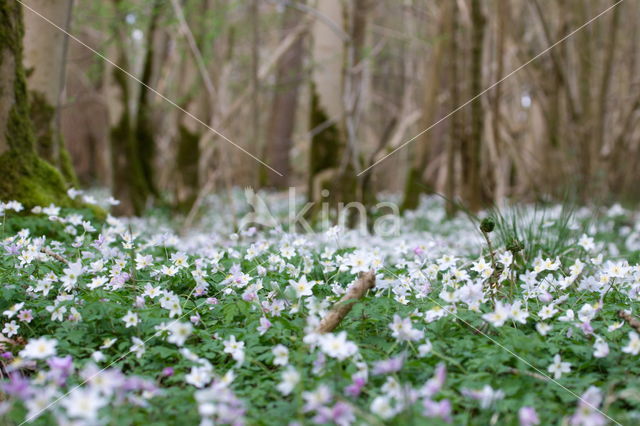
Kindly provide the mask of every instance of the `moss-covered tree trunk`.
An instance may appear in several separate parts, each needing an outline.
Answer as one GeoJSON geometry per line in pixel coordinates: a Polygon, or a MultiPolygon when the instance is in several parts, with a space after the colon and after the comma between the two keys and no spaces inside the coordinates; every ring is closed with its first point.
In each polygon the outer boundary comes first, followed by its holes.
{"type": "Polygon", "coordinates": [[[1,1],[0,6],[0,182],[0,201],[16,200],[28,207],[53,203],[63,206],[69,205],[70,201],[66,195],[64,179],[57,170],[37,155],[35,148],[34,126],[31,120],[25,73],[23,62],[23,41],[24,29],[21,4],[14,1],[1,1]]]}
{"type": "Polygon", "coordinates": [[[200,155],[200,141],[202,133],[194,130],[190,130],[184,123],[178,126],[176,162],[175,204],[178,211],[186,214],[190,212],[197,198],[200,185],[199,171],[198,167],[200,155]]]}
{"type": "Polygon", "coordinates": [[[309,201],[327,201],[334,207],[340,202],[347,203],[356,200],[357,181],[355,172],[350,161],[345,132],[338,123],[333,123],[318,100],[320,96],[314,84],[310,87],[312,92],[310,125],[311,129],[322,129],[314,134],[311,141],[309,178],[308,187],[309,201]]]}
{"type": "MultiPolygon", "coordinates": [[[[160,194],[155,183],[155,176],[154,167],[156,150],[155,145],[155,138],[151,116],[152,114],[152,107],[150,101],[151,92],[144,87],[141,87],[139,95],[135,127],[136,144],[140,167],[145,184],[150,194],[159,199],[160,194]]],[[[142,82],[148,85],[152,82],[154,72],[156,31],[161,12],[161,0],[155,0],[152,5],[151,16],[146,41],[147,50],[144,61],[143,67],[142,82]]]]}
{"type": "MultiPolygon", "coordinates": [[[[432,150],[433,133],[431,129],[419,137],[409,148],[411,150],[410,163],[407,173],[401,210],[412,210],[418,207],[421,194],[430,192],[433,190],[423,176],[432,150]]],[[[427,130],[436,120],[436,115],[438,103],[438,96],[441,92],[441,78],[445,54],[445,49],[448,38],[435,41],[434,48],[425,65],[423,108],[420,127],[427,130]]],[[[446,33],[450,20],[449,16],[453,11],[454,1],[445,0],[441,6],[441,12],[440,21],[437,28],[437,33],[432,36],[436,38],[446,33]]]]}
{"type": "MultiPolygon", "coordinates": [[[[309,200],[315,202],[314,208],[316,213],[324,201],[336,208],[341,202],[345,204],[357,200],[358,183],[353,165],[353,150],[349,147],[344,119],[343,95],[345,52],[344,40],[331,28],[324,23],[316,21],[313,27],[313,45],[312,54],[314,62],[318,64],[312,72],[310,126],[313,132],[310,150],[308,192],[309,200]]],[[[329,0],[318,3],[318,10],[332,20],[339,28],[343,28],[344,14],[342,1],[338,0],[329,0]]]]}
{"type": "Polygon", "coordinates": [[[120,91],[121,112],[116,124],[111,130],[111,148],[113,177],[112,188],[114,196],[121,203],[113,210],[116,214],[126,216],[139,215],[144,212],[150,191],[145,180],[139,156],[138,144],[136,139],[137,135],[131,117],[129,106],[130,92],[127,77],[121,70],[113,69],[115,84],[120,91]]]}
{"type": "Polygon", "coordinates": [[[366,130],[363,125],[364,119],[368,112],[369,94],[371,81],[365,74],[369,73],[367,69],[368,59],[367,44],[369,36],[368,27],[375,2],[371,0],[354,0],[348,10],[350,41],[347,50],[345,77],[345,94],[344,99],[352,99],[348,104],[347,111],[345,115],[346,127],[348,131],[350,154],[356,157],[352,161],[356,175],[356,193],[358,198],[370,216],[372,207],[377,201],[374,185],[373,173],[368,173],[358,176],[358,172],[366,167],[364,163],[367,156],[366,152],[371,150],[371,144],[367,144],[366,130]]]}
{"type": "MultiPolygon", "coordinates": [[[[183,113],[179,113],[176,124],[177,132],[175,139],[175,167],[173,171],[173,186],[174,198],[173,207],[180,213],[188,214],[193,207],[198,197],[201,182],[200,169],[201,148],[204,133],[199,124],[183,113]]],[[[203,97],[192,102],[190,100],[182,107],[187,110],[194,109],[196,117],[201,113],[197,110],[204,107],[203,97]],[[196,104],[190,107],[192,103],[196,104]]],[[[190,62],[182,64],[187,68],[183,76],[189,75],[194,71],[190,62]]]]}
{"type": "MultiPolygon", "coordinates": [[[[154,161],[154,137],[151,119],[151,106],[147,87],[152,85],[154,57],[154,37],[161,11],[159,1],[155,1],[152,5],[147,41],[148,50],[144,60],[140,91],[136,110],[130,107],[132,94],[131,81],[127,75],[118,69],[113,69],[113,84],[119,105],[110,112],[113,125],[111,131],[111,157],[113,174],[112,189],[115,197],[121,202],[114,210],[118,215],[141,215],[147,207],[152,195],[158,195],[154,182],[153,165],[154,161]]],[[[127,62],[127,50],[125,46],[126,34],[116,31],[116,44],[119,51],[119,63],[124,65],[124,69],[128,69],[127,62]]],[[[120,1],[116,0],[116,8],[120,1]]]]}
{"type": "MultiPolygon", "coordinates": [[[[28,76],[27,83],[29,90],[30,115],[34,125],[36,150],[40,156],[58,169],[69,184],[77,185],[77,179],[60,131],[59,111],[61,106],[61,97],[64,88],[68,39],[66,35],[41,17],[30,11],[25,11],[24,16],[25,31],[24,42],[24,65],[28,76]]],[[[27,0],[27,4],[57,25],[63,28],[69,28],[74,0],[27,0]]]]}
{"type": "MultiPolygon", "coordinates": [[[[184,112],[177,112],[175,125],[177,132],[175,136],[175,165],[172,171],[173,195],[174,193],[173,207],[178,213],[189,214],[194,206],[200,190],[201,173],[206,172],[206,167],[202,168],[201,159],[201,147],[206,146],[204,140],[211,137],[210,133],[206,134],[201,125],[184,112]]],[[[181,59],[178,74],[182,85],[181,89],[183,102],[181,106],[184,110],[197,117],[212,117],[214,105],[213,90],[202,90],[202,85],[213,87],[211,80],[205,80],[206,67],[203,72],[198,66],[198,62],[192,50],[192,55],[183,55],[181,59]]],[[[202,50],[204,38],[195,39],[198,55],[202,50]]],[[[200,37],[205,33],[204,28],[197,27],[197,33],[200,37]]],[[[212,139],[208,139],[210,144],[212,139]]]]}

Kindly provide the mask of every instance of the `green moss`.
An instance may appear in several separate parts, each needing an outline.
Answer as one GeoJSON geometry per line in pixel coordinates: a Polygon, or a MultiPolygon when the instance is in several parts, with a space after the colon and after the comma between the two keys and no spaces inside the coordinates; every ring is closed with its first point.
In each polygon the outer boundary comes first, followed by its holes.
{"type": "Polygon", "coordinates": [[[16,81],[15,88],[15,103],[9,113],[9,119],[7,125],[6,134],[10,149],[23,152],[30,152],[34,150],[34,137],[33,126],[30,120],[28,112],[28,104],[26,98],[26,90],[20,89],[24,82],[20,83],[16,81]]]}
{"type": "Polygon", "coordinates": [[[425,192],[425,187],[421,179],[421,170],[411,167],[408,172],[403,195],[403,201],[400,208],[402,212],[409,210],[413,210],[418,207],[421,193],[425,192]]]}
{"type": "MultiPolygon", "coordinates": [[[[369,211],[378,201],[373,184],[372,179],[373,173],[365,173],[360,179],[360,189],[362,196],[362,202],[367,208],[369,211]]],[[[366,164],[363,160],[360,164],[366,164]]]]}
{"type": "Polygon", "coordinates": [[[53,165],[57,167],[57,160],[54,156],[56,142],[54,136],[54,132],[52,124],[55,114],[55,108],[48,103],[43,94],[35,91],[30,91],[29,108],[30,106],[30,117],[34,127],[35,133],[35,147],[39,155],[53,165]]]}
{"type": "Polygon", "coordinates": [[[28,207],[39,205],[48,205],[52,203],[65,207],[73,204],[66,194],[65,182],[59,172],[36,154],[34,143],[35,139],[33,124],[31,120],[25,73],[22,63],[22,40],[24,33],[21,5],[17,2],[0,2],[0,51],[10,52],[15,62],[13,95],[14,103],[9,115],[4,131],[8,141],[9,150],[0,155],[0,201],[16,200],[28,207]]]}
{"type": "Polygon", "coordinates": [[[40,158],[34,153],[22,153],[12,150],[0,155],[0,175],[4,178],[0,179],[0,197],[1,201],[17,200],[29,208],[37,205],[44,206],[53,203],[62,207],[75,207],[74,203],[68,198],[64,180],[59,172],[52,166],[40,158]]]}
{"type": "Polygon", "coordinates": [[[14,92],[14,105],[10,111],[6,130],[6,135],[10,149],[24,151],[33,149],[34,138],[32,125],[29,119],[29,112],[26,81],[23,65],[22,44],[24,32],[21,5],[17,2],[1,2],[0,7],[0,51],[7,50],[11,53],[15,61],[14,92]]]}
{"type": "MultiPolygon", "coordinates": [[[[339,208],[340,202],[344,205],[355,201],[366,202],[374,198],[366,194],[365,199],[358,199],[359,187],[363,190],[369,188],[364,182],[360,182],[350,160],[346,165],[341,164],[345,155],[351,155],[347,151],[347,143],[346,136],[335,122],[328,126],[313,136],[310,149],[310,171],[308,187],[309,200],[327,202],[334,209],[339,208]],[[316,189],[329,191],[328,197],[321,198],[319,194],[315,194],[316,189]],[[317,181],[324,171],[332,171],[324,176],[322,181],[317,181]]],[[[311,98],[310,125],[312,129],[321,126],[326,126],[330,119],[320,104],[316,89],[312,82],[311,89],[311,98]]],[[[315,203],[308,212],[307,219],[312,219],[321,211],[322,203],[315,203]]],[[[346,219],[349,226],[354,226],[356,217],[354,211],[350,211],[350,217],[346,219]]]]}
{"type": "Polygon", "coordinates": [[[114,175],[114,187],[116,192],[115,197],[123,201],[124,206],[130,202],[133,212],[125,211],[121,213],[141,215],[145,210],[148,193],[142,173],[136,149],[135,139],[129,124],[129,117],[128,113],[124,113],[118,125],[111,129],[112,159],[114,175]]]}
{"type": "Polygon", "coordinates": [[[179,180],[176,196],[176,209],[181,212],[186,213],[191,209],[197,197],[197,192],[199,185],[199,176],[198,169],[200,153],[199,146],[200,134],[196,132],[191,132],[184,125],[179,125],[179,136],[176,163],[179,180]]]}
{"type": "MultiPolygon", "coordinates": [[[[309,199],[313,200],[317,197],[314,193],[314,179],[316,175],[325,170],[338,167],[341,156],[341,135],[335,122],[313,136],[310,147],[309,180],[309,199]]],[[[310,129],[325,125],[330,119],[320,105],[315,86],[312,82],[311,90],[310,129]]]]}
{"type": "MultiPolygon", "coordinates": [[[[129,111],[126,106],[117,125],[111,129],[111,148],[112,157],[114,196],[122,202],[116,211],[120,214],[129,215],[142,215],[147,206],[147,202],[150,191],[144,176],[140,160],[136,138],[129,111]]],[[[122,93],[122,105],[128,105],[130,97],[128,86],[128,77],[121,71],[117,69],[114,72],[114,78],[122,93]]]]}
{"type": "Polygon", "coordinates": [[[155,142],[152,128],[152,124],[148,117],[150,105],[145,104],[140,106],[141,111],[139,111],[135,134],[137,152],[140,163],[141,174],[149,191],[156,196],[159,196],[159,192],[155,186],[154,182],[153,159],[155,155],[155,142]]]}
{"type": "MultiPolygon", "coordinates": [[[[157,197],[160,195],[155,185],[153,162],[155,154],[155,143],[153,125],[150,115],[151,111],[150,96],[149,90],[141,90],[139,96],[138,108],[135,126],[135,138],[137,153],[139,159],[142,176],[150,193],[157,197]]],[[[156,0],[153,10],[150,27],[148,33],[148,49],[145,58],[142,77],[142,81],[148,84],[151,80],[155,53],[153,39],[160,9],[156,0]]]]}
{"type": "Polygon", "coordinates": [[[68,151],[65,146],[61,143],[60,152],[60,167],[59,169],[65,181],[69,185],[76,187],[80,186],[77,176],[74,169],[71,157],[68,151]]]}
{"type": "Polygon", "coordinates": [[[79,185],[68,150],[66,149],[62,135],[56,132],[54,126],[55,112],[55,108],[46,101],[45,97],[41,93],[34,91],[30,91],[29,107],[31,120],[35,129],[35,145],[37,153],[44,159],[57,168],[61,173],[66,183],[72,186],[77,186],[79,185]]]}

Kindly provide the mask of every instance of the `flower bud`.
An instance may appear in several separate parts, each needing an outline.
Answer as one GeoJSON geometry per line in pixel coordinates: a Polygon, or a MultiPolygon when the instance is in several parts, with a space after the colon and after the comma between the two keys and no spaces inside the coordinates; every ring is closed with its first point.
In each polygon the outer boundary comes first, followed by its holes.
{"type": "Polygon", "coordinates": [[[486,233],[490,233],[494,230],[495,226],[495,221],[491,218],[486,218],[481,221],[480,228],[482,232],[486,233]]]}

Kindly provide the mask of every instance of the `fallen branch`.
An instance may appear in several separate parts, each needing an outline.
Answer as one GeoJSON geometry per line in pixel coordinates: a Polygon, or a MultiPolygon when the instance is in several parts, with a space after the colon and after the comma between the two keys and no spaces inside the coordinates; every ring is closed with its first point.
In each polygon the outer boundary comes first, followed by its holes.
{"type": "Polygon", "coordinates": [[[513,368],[509,368],[509,373],[511,373],[515,375],[524,375],[543,381],[547,382],[551,379],[550,378],[541,374],[533,372],[527,371],[523,371],[513,368]]]}
{"type": "Polygon", "coordinates": [[[316,331],[319,333],[326,333],[331,332],[339,325],[342,320],[351,310],[355,303],[365,295],[368,290],[375,287],[375,275],[373,271],[360,274],[360,275],[356,283],[355,283],[349,288],[347,292],[325,317],[319,325],[316,331]]]}
{"type": "Polygon", "coordinates": [[[19,343],[14,340],[4,336],[4,334],[0,333],[0,349],[1,351],[5,351],[6,349],[6,345],[7,343],[13,346],[17,345],[19,343]]]}
{"type": "Polygon", "coordinates": [[[636,318],[635,318],[630,314],[622,310],[618,311],[618,316],[623,319],[633,328],[638,332],[640,333],[640,321],[636,318]]]}
{"type": "Polygon", "coordinates": [[[41,252],[65,264],[69,263],[65,258],[47,248],[43,247],[42,249],[41,247],[41,252]]]}

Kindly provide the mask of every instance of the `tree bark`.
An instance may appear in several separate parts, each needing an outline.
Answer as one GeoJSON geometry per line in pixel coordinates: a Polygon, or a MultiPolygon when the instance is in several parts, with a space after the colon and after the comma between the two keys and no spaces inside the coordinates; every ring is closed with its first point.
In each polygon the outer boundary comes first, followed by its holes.
{"type": "MultiPolygon", "coordinates": [[[[282,173],[283,177],[264,169],[267,186],[278,188],[286,188],[289,182],[290,166],[290,151],[293,145],[292,138],[295,122],[298,103],[298,93],[303,71],[304,37],[300,35],[278,62],[276,73],[275,93],[273,97],[270,119],[268,125],[266,140],[266,162],[282,173]]],[[[292,8],[285,8],[282,26],[282,39],[286,38],[291,31],[295,29],[300,18],[298,12],[292,8]]]]}
{"type": "MultiPolygon", "coordinates": [[[[259,67],[260,63],[259,36],[260,27],[259,14],[259,0],[252,0],[250,11],[250,24],[252,28],[251,59],[251,77],[252,95],[251,99],[252,131],[252,139],[254,152],[262,152],[260,124],[261,124],[260,103],[260,92],[259,67]]],[[[252,181],[259,185],[261,182],[261,173],[262,167],[257,167],[252,181]]]]}
{"type": "MultiPolygon", "coordinates": [[[[119,205],[115,206],[114,211],[116,215],[126,216],[141,215],[146,207],[148,191],[139,159],[136,137],[135,127],[133,123],[129,106],[131,97],[128,76],[118,69],[113,69],[114,91],[118,93],[118,100],[121,105],[119,117],[111,117],[117,121],[111,130],[111,156],[113,175],[112,190],[114,197],[120,201],[119,205]]],[[[126,62],[121,51],[120,63],[126,62]]]]}
{"type": "MultiPolygon", "coordinates": [[[[25,27],[24,48],[24,65],[28,76],[27,81],[30,99],[30,113],[34,125],[36,141],[36,149],[39,155],[60,170],[67,182],[76,185],[77,181],[70,158],[61,135],[59,118],[61,99],[64,90],[68,36],[30,10],[26,10],[24,16],[25,27]]],[[[28,6],[60,27],[69,29],[73,5],[73,0],[25,0],[28,6]]]]}
{"type": "MultiPolygon", "coordinates": [[[[481,178],[481,148],[482,144],[484,116],[482,108],[482,101],[479,97],[471,103],[471,126],[470,137],[464,139],[462,148],[463,164],[463,178],[464,200],[471,211],[478,211],[483,205],[483,186],[481,178]]],[[[472,39],[470,73],[471,97],[475,96],[482,91],[482,68],[485,20],[482,10],[482,0],[471,0],[472,39]]]]}
{"type": "MultiPolygon", "coordinates": [[[[207,171],[210,166],[210,157],[213,153],[213,149],[207,146],[207,142],[212,137],[212,133],[203,130],[201,125],[194,120],[187,114],[180,112],[177,117],[176,153],[175,182],[174,190],[175,198],[174,206],[178,211],[187,215],[187,222],[193,219],[198,200],[205,194],[200,193],[202,183],[206,182],[202,190],[213,187],[206,178],[207,171]],[[210,154],[205,148],[211,149],[210,154]]],[[[178,14],[181,30],[188,44],[191,55],[183,57],[180,66],[180,78],[187,93],[182,107],[197,117],[208,117],[209,126],[216,126],[215,119],[217,97],[220,97],[208,70],[201,49],[206,28],[196,28],[192,30],[188,23],[183,10],[178,2],[173,0],[174,10],[178,14]],[[194,90],[199,84],[203,84],[206,90],[198,92],[194,90]]],[[[204,14],[209,6],[208,2],[202,2],[200,12],[204,14]]],[[[212,178],[216,174],[211,174],[208,178],[212,178]]]]}
{"type": "Polygon", "coordinates": [[[365,273],[361,273],[356,282],[349,288],[347,292],[335,305],[322,320],[315,331],[322,334],[332,332],[348,314],[358,300],[364,297],[369,290],[375,287],[375,274],[373,270],[365,273]]]}
{"type": "MultiPolygon", "coordinates": [[[[145,87],[140,87],[135,127],[135,131],[137,150],[137,155],[139,159],[142,177],[150,195],[159,198],[160,194],[155,182],[155,174],[154,170],[156,149],[155,144],[154,124],[152,122],[152,109],[150,97],[152,93],[145,87]]],[[[150,86],[154,75],[156,31],[161,12],[162,1],[156,0],[152,4],[151,16],[146,39],[147,50],[143,65],[143,72],[141,78],[142,82],[150,86]]]]}
{"type": "MultiPolygon", "coordinates": [[[[114,207],[114,214],[124,216],[140,215],[145,211],[150,191],[145,178],[141,161],[138,141],[137,118],[134,114],[131,107],[132,91],[132,79],[120,69],[115,67],[111,67],[106,71],[111,74],[110,103],[110,119],[112,123],[110,135],[112,173],[112,191],[115,198],[119,200],[120,204],[114,207]]],[[[117,53],[117,62],[122,69],[130,69],[126,46],[128,36],[116,22],[113,29],[115,34],[115,49],[117,53]]],[[[114,5],[117,10],[119,3],[123,0],[115,0],[114,5]]],[[[140,90],[147,90],[144,86],[140,90]]],[[[119,10],[115,11],[120,14],[119,10]]]]}
{"type": "MultiPolygon", "coordinates": [[[[491,128],[496,157],[492,162],[495,166],[493,172],[493,185],[494,201],[499,202],[506,198],[508,189],[508,172],[509,160],[505,149],[504,151],[501,135],[501,114],[502,92],[502,85],[500,84],[494,88],[494,94],[492,100],[492,128],[491,128]]],[[[506,51],[505,47],[506,33],[506,27],[508,25],[509,7],[508,2],[498,1],[496,4],[497,25],[496,26],[496,57],[497,65],[495,81],[500,81],[503,77],[506,51]]]]}
{"type": "Polygon", "coordinates": [[[30,117],[30,111],[23,58],[23,42],[24,28],[21,4],[14,1],[2,1],[0,5],[0,174],[0,201],[16,200],[28,207],[53,203],[63,206],[70,206],[71,202],[66,195],[64,181],[57,170],[38,156],[35,149],[34,127],[30,117]]]}
{"type": "MultiPolygon", "coordinates": [[[[608,100],[615,61],[615,56],[619,27],[621,8],[617,7],[612,11],[611,22],[609,28],[609,37],[606,45],[601,84],[599,89],[595,131],[591,158],[593,163],[590,168],[596,171],[600,170],[603,163],[600,153],[605,147],[606,137],[605,131],[608,113],[608,100]]],[[[595,176],[596,184],[600,184],[600,190],[606,188],[606,176],[595,176]]]]}
{"type": "MultiPolygon", "coordinates": [[[[120,104],[118,108],[114,108],[112,119],[114,123],[111,132],[111,149],[113,176],[113,193],[120,203],[114,210],[116,214],[125,216],[140,215],[145,211],[153,194],[158,195],[154,182],[153,166],[155,146],[151,115],[150,94],[147,87],[152,85],[154,57],[154,37],[161,11],[160,0],[155,0],[151,7],[151,16],[147,33],[148,49],[144,60],[137,108],[134,112],[131,107],[132,83],[128,75],[119,69],[112,69],[115,93],[120,104]]],[[[125,45],[128,35],[119,28],[115,28],[119,62],[123,69],[129,69],[127,51],[125,45]]],[[[115,0],[116,7],[123,0],[115,0]]]]}
{"type": "MultiPolygon", "coordinates": [[[[352,164],[356,172],[365,168],[364,158],[368,149],[363,122],[369,106],[367,96],[369,81],[364,74],[370,67],[370,61],[366,54],[368,27],[374,2],[370,0],[355,0],[350,11],[350,35],[351,39],[347,51],[347,57],[345,75],[346,88],[343,98],[345,105],[345,124],[351,156],[352,164]]],[[[358,187],[356,191],[357,201],[361,202],[368,211],[376,202],[376,196],[373,184],[373,173],[367,173],[357,177],[358,187]]]]}
{"type": "MultiPolygon", "coordinates": [[[[441,86],[440,84],[444,60],[444,54],[447,41],[444,37],[450,24],[450,16],[455,5],[455,1],[446,0],[440,5],[441,9],[435,43],[429,58],[425,63],[424,87],[423,92],[423,110],[419,128],[425,129],[431,126],[436,120],[437,104],[441,86]]],[[[412,151],[409,168],[407,174],[401,210],[412,210],[418,207],[420,199],[420,194],[432,191],[424,178],[424,172],[429,160],[431,150],[432,150],[433,133],[430,129],[414,142],[409,149],[412,151]]],[[[453,35],[449,34],[449,38],[453,35]]]]}
{"type": "MultiPolygon", "coordinates": [[[[459,148],[463,135],[461,115],[455,114],[451,117],[450,136],[446,149],[446,154],[447,180],[445,186],[446,209],[448,217],[452,217],[457,212],[457,205],[455,200],[456,192],[456,156],[459,152],[459,148]]],[[[452,4],[449,27],[450,51],[449,55],[451,90],[451,111],[460,105],[460,89],[458,61],[459,51],[458,37],[459,27],[459,12],[455,0],[452,4]]]]}
{"type": "MultiPolygon", "coordinates": [[[[311,87],[311,113],[309,125],[311,129],[323,128],[314,134],[311,141],[308,192],[309,200],[316,202],[314,208],[319,208],[319,201],[328,201],[334,208],[340,203],[347,203],[356,200],[357,183],[356,174],[353,168],[351,158],[352,153],[348,145],[344,119],[343,90],[345,54],[345,42],[338,33],[325,22],[316,19],[313,26],[313,44],[312,57],[317,66],[313,68],[311,87]]],[[[344,29],[344,13],[341,0],[327,0],[318,3],[317,10],[340,29],[344,29]]]]}

